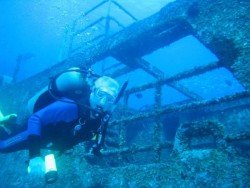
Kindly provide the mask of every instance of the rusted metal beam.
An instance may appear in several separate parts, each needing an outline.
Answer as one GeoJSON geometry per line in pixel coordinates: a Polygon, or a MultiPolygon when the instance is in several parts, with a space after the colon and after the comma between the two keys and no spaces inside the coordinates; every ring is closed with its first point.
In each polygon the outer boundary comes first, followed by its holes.
{"type": "Polygon", "coordinates": [[[134,58],[128,59],[130,58],[123,58],[125,59],[117,57],[115,58],[117,59],[124,64],[131,67],[131,66],[135,68],[140,68],[157,79],[160,80],[164,78],[164,73],[159,69],[148,62],[142,58],[134,58]]]}
{"type": "Polygon", "coordinates": [[[111,77],[115,78],[128,73],[132,71],[133,70],[135,70],[133,68],[126,66],[126,67],[119,69],[115,71],[111,74],[111,77]]]}
{"type": "MultiPolygon", "coordinates": [[[[154,109],[153,111],[143,113],[139,113],[133,116],[125,117],[123,117],[119,120],[114,120],[111,122],[111,126],[115,124],[124,123],[140,120],[148,118],[158,117],[165,114],[179,112],[187,110],[195,109],[200,108],[208,107],[214,105],[231,102],[231,101],[235,101],[243,99],[248,99],[248,103],[250,103],[250,91],[246,91],[232,95],[223,97],[217,99],[209,100],[198,101],[186,103],[181,105],[173,105],[161,108],[154,109]]],[[[238,105],[236,104],[235,104],[236,106],[238,105]]]]}
{"type": "Polygon", "coordinates": [[[156,67],[152,65],[147,61],[142,58],[137,58],[133,61],[131,62],[133,63],[142,69],[146,72],[153,76],[157,79],[159,80],[164,79],[164,72],[163,72],[159,69],[156,67]]]}
{"type": "MultiPolygon", "coordinates": [[[[165,149],[168,148],[173,148],[174,144],[175,143],[171,142],[167,141],[169,142],[162,142],[157,145],[141,146],[133,145],[135,146],[129,147],[124,147],[120,149],[106,150],[102,152],[103,156],[122,155],[130,154],[134,154],[142,152],[146,152],[165,149]]],[[[236,141],[240,141],[249,140],[250,138],[250,133],[246,132],[246,133],[233,134],[225,135],[225,137],[221,139],[223,139],[228,142],[236,141]]],[[[90,154],[84,154],[84,157],[88,157],[93,156],[90,154]]]]}
{"type": "MultiPolygon", "coordinates": [[[[119,46],[119,50],[115,51],[112,52],[112,55],[118,59],[129,63],[130,60],[134,58],[139,58],[169,44],[170,44],[188,35],[190,35],[194,33],[194,32],[190,24],[183,19],[179,17],[177,18],[165,23],[159,27],[145,33],[144,32],[139,35],[131,40],[134,34],[130,33],[128,37],[130,38],[127,42],[126,46],[119,46]]],[[[130,28],[132,32],[139,32],[144,28],[138,28],[136,24],[132,24],[130,28]]],[[[128,64],[133,67],[133,63],[128,64]]],[[[159,19],[158,22],[162,22],[159,19]]],[[[141,22],[137,22],[138,24],[141,22]]],[[[150,27],[149,25],[146,27],[150,27]]]]}
{"type": "Polygon", "coordinates": [[[173,83],[169,83],[167,84],[176,90],[182,93],[190,98],[194,100],[202,100],[203,98],[197,94],[193,92],[190,91],[190,90],[179,83],[177,82],[171,82],[173,83]]]}
{"type": "MultiPolygon", "coordinates": [[[[140,68],[149,74],[154,77],[158,80],[162,80],[160,82],[165,78],[164,72],[163,72],[159,69],[151,64],[147,61],[142,58],[132,58],[128,60],[128,58],[127,58],[124,60],[118,58],[118,60],[125,64],[129,66],[130,65],[132,64],[134,67],[139,68],[140,68]]],[[[196,100],[200,100],[203,98],[198,95],[192,92],[186,88],[182,86],[176,82],[168,82],[168,85],[192,99],[196,100]]],[[[120,76],[122,72],[118,74],[115,74],[119,76],[120,76]]],[[[125,72],[123,73],[127,73],[129,72],[125,72]]]]}
{"type": "Polygon", "coordinates": [[[129,90],[128,90],[126,94],[134,93],[136,92],[145,90],[151,88],[155,87],[157,85],[162,85],[172,83],[180,80],[183,79],[193,76],[201,74],[219,67],[217,64],[210,64],[208,65],[195,68],[192,70],[186,71],[171,77],[160,80],[154,83],[149,83],[139,87],[133,88],[129,90]]]}
{"type": "MultiPolygon", "coordinates": [[[[105,156],[115,155],[119,154],[121,155],[128,154],[132,154],[142,152],[146,152],[151,151],[155,149],[155,145],[151,145],[149,146],[137,146],[129,147],[125,147],[121,149],[117,149],[104,151],[101,153],[105,156]]],[[[171,142],[163,142],[165,143],[161,143],[157,146],[160,147],[162,149],[169,148],[173,147],[173,143],[171,142]]],[[[89,154],[84,154],[85,157],[93,156],[89,154]]]]}
{"type": "Polygon", "coordinates": [[[243,133],[238,133],[227,135],[225,138],[226,141],[230,142],[235,141],[239,141],[250,140],[250,132],[241,132],[243,133]]]}

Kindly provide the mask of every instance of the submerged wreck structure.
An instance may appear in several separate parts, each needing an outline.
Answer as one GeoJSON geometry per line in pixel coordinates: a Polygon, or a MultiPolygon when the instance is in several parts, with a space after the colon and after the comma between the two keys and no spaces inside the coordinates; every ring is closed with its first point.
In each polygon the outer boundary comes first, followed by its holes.
{"type": "MultiPolygon", "coordinates": [[[[57,157],[59,176],[58,182],[47,186],[56,187],[177,187],[183,186],[214,187],[250,187],[250,173],[249,169],[250,159],[250,67],[249,20],[250,5],[248,1],[232,0],[197,1],[193,0],[178,0],[167,5],[154,15],[143,20],[139,21],[113,35],[92,41],[91,45],[74,49],[73,43],[70,44],[70,56],[53,67],[14,85],[4,88],[0,91],[1,109],[3,113],[12,113],[25,114],[24,107],[29,99],[38,91],[47,85],[49,77],[61,71],[74,66],[83,67],[93,65],[108,57],[112,57],[125,66],[110,73],[115,78],[137,69],[141,69],[155,78],[154,82],[127,90],[124,96],[124,103],[119,106],[109,126],[115,136],[106,139],[110,143],[99,159],[88,156],[81,145],[76,146],[73,150],[57,157]],[[172,76],[166,77],[163,72],[142,57],[183,38],[190,35],[194,37],[217,56],[219,60],[172,76]],[[181,80],[201,75],[222,67],[228,69],[244,87],[244,91],[214,99],[208,100],[177,83],[181,80]],[[154,105],[148,110],[132,114],[127,105],[130,96],[150,89],[154,90],[154,105]],[[189,97],[183,102],[162,106],[162,88],[166,85],[170,86],[189,97]],[[170,131],[174,133],[169,136],[170,131]]],[[[26,169],[23,161],[27,156],[27,152],[21,151],[7,156],[1,155],[1,181],[3,186],[28,186],[32,179],[24,175],[26,169]]],[[[38,186],[44,186],[44,181],[39,182],[32,182],[38,186]]]]}

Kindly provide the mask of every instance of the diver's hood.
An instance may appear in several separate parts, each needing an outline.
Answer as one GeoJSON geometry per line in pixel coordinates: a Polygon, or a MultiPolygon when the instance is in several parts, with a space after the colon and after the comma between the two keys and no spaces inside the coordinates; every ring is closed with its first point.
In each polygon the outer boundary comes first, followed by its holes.
{"type": "Polygon", "coordinates": [[[106,76],[102,76],[96,80],[92,89],[92,91],[90,95],[90,106],[95,109],[98,108],[102,108],[103,111],[109,111],[111,107],[112,107],[117,96],[119,92],[119,83],[115,80],[111,78],[106,76]]]}

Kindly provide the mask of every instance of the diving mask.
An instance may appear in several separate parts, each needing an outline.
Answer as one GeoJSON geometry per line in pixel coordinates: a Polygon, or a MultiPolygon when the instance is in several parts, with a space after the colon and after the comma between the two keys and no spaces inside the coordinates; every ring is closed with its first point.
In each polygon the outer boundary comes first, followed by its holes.
{"type": "Polygon", "coordinates": [[[95,81],[94,86],[90,95],[90,103],[91,107],[95,109],[100,108],[104,111],[109,111],[113,105],[116,98],[118,94],[119,90],[119,86],[118,82],[111,78],[106,76],[102,76],[104,77],[101,77],[95,81]]]}

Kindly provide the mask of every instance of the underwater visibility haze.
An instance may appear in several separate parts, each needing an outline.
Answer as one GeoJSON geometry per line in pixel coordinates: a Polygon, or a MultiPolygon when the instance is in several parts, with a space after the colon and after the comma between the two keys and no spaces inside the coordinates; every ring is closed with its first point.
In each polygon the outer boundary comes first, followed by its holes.
{"type": "Polygon", "coordinates": [[[249,22],[250,2],[242,0],[108,0],[29,0],[0,0],[0,150],[1,166],[0,187],[132,187],[250,187],[250,91],[250,65],[249,22]]]}

